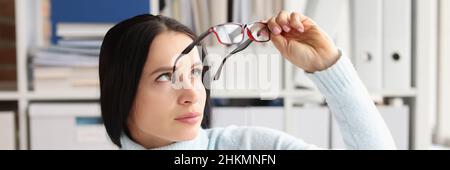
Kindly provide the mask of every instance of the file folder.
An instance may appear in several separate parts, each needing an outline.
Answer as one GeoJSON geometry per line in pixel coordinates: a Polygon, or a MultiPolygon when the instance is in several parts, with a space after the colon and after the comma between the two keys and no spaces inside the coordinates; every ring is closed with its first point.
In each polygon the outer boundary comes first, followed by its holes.
{"type": "Polygon", "coordinates": [[[15,125],[14,112],[10,111],[1,111],[0,114],[0,150],[11,150],[15,149],[15,141],[16,143],[15,136],[15,125]]]}
{"type": "MultiPolygon", "coordinates": [[[[378,109],[385,122],[391,133],[397,148],[401,150],[405,150],[409,149],[409,107],[405,105],[402,106],[377,106],[377,110],[378,109]]],[[[345,149],[345,145],[342,137],[340,131],[339,127],[335,119],[333,117],[332,122],[332,130],[331,134],[332,138],[332,149],[345,149]]]]}
{"type": "MultiPolygon", "coordinates": [[[[336,0],[332,1],[324,0],[316,0],[312,1],[303,1],[304,4],[307,5],[307,8],[294,7],[304,11],[303,14],[313,19],[320,27],[323,31],[327,33],[330,38],[335,41],[339,48],[345,47],[346,40],[350,37],[344,32],[342,32],[342,28],[348,19],[345,10],[347,9],[348,3],[346,0],[336,0]],[[333,14],[333,17],[330,17],[330,14],[333,14]]],[[[312,81],[307,78],[304,71],[300,69],[296,69],[294,75],[295,75],[294,80],[295,86],[299,88],[316,89],[316,88],[312,81]]],[[[302,2],[301,0],[296,3],[302,2]]],[[[289,8],[294,8],[293,6],[289,8]]]]}
{"type": "Polygon", "coordinates": [[[338,22],[340,17],[342,16],[345,3],[344,4],[345,0],[335,0],[331,1],[327,0],[315,0],[311,1],[308,1],[306,11],[305,10],[305,15],[309,17],[316,22],[319,27],[331,37],[329,38],[335,38],[337,31],[338,26],[340,23],[338,22]]]}
{"type": "Polygon", "coordinates": [[[446,0],[440,0],[440,10],[439,17],[440,15],[439,42],[439,63],[438,92],[439,90],[438,99],[438,115],[439,119],[437,119],[436,142],[440,144],[450,144],[450,105],[447,103],[450,99],[450,88],[449,90],[450,82],[450,45],[450,1],[446,0]]]}
{"type": "Polygon", "coordinates": [[[305,14],[305,11],[307,7],[308,1],[309,0],[285,0],[284,3],[284,8],[286,11],[293,12],[298,12],[302,14],[305,14]]]}
{"type": "Polygon", "coordinates": [[[383,89],[396,90],[411,89],[411,37],[412,33],[411,16],[412,4],[411,0],[384,0],[383,3],[383,50],[383,89]]]}
{"type": "Polygon", "coordinates": [[[285,130],[284,129],[284,112],[282,107],[251,107],[250,110],[251,116],[250,121],[251,119],[251,125],[254,126],[265,127],[281,131],[285,130]]]}
{"type": "Polygon", "coordinates": [[[330,115],[328,107],[318,106],[308,106],[306,107],[297,107],[293,108],[291,115],[292,121],[289,123],[292,124],[292,128],[293,132],[290,132],[297,138],[301,139],[307,143],[313,144],[321,148],[329,148],[330,130],[330,115]]]}
{"type": "Polygon", "coordinates": [[[87,149],[91,150],[118,149],[110,140],[107,134],[101,118],[100,109],[100,105],[97,103],[36,103],[29,106],[30,124],[30,145],[31,149],[36,150],[46,149],[51,150],[57,149],[55,150],[65,149],[70,150],[87,149]]]}
{"type": "Polygon", "coordinates": [[[250,110],[244,107],[214,107],[211,116],[211,126],[212,128],[219,127],[226,127],[230,125],[243,126],[248,126],[250,123],[250,110]]]}
{"type": "Polygon", "coordinates": [[[361,79],[369,91],[374,92],[381,91],[382,87],[382,35],[383,37],[382,30],[382,0],[354,0],[352,3],[352,15],[353,21],[352,25],[353,29],[353,52],[355,68],[357,71],[361,79]]]}
{"type": "Polygon", "coordinates": [[[284,116],[282,107],[214,107],[211,122],[212,127],[226,127],[231,125],[242,126],[251,126],[271,128],[276,130],[283,131],[284,123],[284,116]]]}

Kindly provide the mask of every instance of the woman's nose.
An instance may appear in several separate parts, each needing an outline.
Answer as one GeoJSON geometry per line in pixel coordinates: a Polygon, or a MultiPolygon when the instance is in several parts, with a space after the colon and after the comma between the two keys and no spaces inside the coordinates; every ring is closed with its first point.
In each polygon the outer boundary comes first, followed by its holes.
{"type": "Polygon", "coordinates": [[[198,93],[195,89],[191,88],[192,89],[180,89],[180,93],[179,100],[178,99],[179,104],[184,105],[188,105],[196,103],[198,100],[198,93]]]}
{"type": "Polygon", "coordinates": [[[184,77],[182,77],[179,82],[182,83],[182,88],[179,89],[180,97],[179,95],[179,99],[178,103],[183,105],[196,103],[198,99],[198,92],[196,88],[195,87],[195,82],[189,80],[191,79],[184,77]]]}

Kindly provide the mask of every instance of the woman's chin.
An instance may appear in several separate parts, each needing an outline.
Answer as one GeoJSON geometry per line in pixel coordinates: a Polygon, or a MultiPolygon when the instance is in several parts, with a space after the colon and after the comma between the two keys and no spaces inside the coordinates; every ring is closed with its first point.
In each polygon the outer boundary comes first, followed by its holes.
{"type": "Polygon", "coordinates": [[[196,138],[198,134],[199,128],[200,127],[194,126],[196,127],[186,128],[180,129],[180,131],[176,134],[178,134],[177,137],[177,141],[183,141],[192,140],[196,138]]]}

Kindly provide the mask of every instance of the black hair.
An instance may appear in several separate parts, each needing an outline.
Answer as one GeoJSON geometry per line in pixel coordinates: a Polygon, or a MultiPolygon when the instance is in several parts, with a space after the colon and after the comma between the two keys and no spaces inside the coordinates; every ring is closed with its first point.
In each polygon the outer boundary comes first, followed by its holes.
{"type": "MultiPolygon", "coordinates": [[[[193,39],[197,37],[192,30],[175,20],[170,18],[158,15],[143,14],[125,20],[112,27],[106,34],[102,43],[99,60],[100,96],[101,114],[107,133],[114,144],[121,147],[120,136],[124,133],[130,137],[130,133],[127,124],[127,120],[136,95],[139,83],[151,44],[156,36],[165,31],[174,31],[186,34],[193,39]]],[[[209,116],[211,111],[210,98],[210,89],[205,87],[206,91],[206,101],[202,125],[203,128],[208,128],[209,124],[209,116]]],[[[202,47],[201,57],[202,62],[206,55],[206,50],[202,47]]],[[[205,67],[203,70],[203,77],[209,68],[205,67]]]]}

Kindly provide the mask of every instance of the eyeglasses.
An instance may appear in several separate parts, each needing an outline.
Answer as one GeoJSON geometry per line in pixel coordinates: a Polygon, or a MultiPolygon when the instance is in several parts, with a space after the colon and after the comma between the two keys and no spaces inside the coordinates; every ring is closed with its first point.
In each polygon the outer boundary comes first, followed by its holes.
{"type": "Polygon", "coordinates": [[[191,51],[195,46],[200,45],[200,42],[206,37],[212,33],[214,33],[219,43],[225,45],[230,45],[239,44],[238,47],[226,55],[214,76],[214,80],[219,80],[221,71],[227,59],[233,55],[243,50],[249,46],[253,41],[258,42],[266,42],[270,41],[270,32],[266,23],[260,22],[253,22],[255,23],[247,24],[231,23],[221,24],[216,26],[210,27],[207,31],[203,33],[182,51],[182,53],[175,59],[173,67],[173,72],[172,83],[175,83],[176,79],[175,73],[177,64],[180,59],[191,51]],[[244,35],[247,33],[248,39],[244,41],[244,35]]]}

